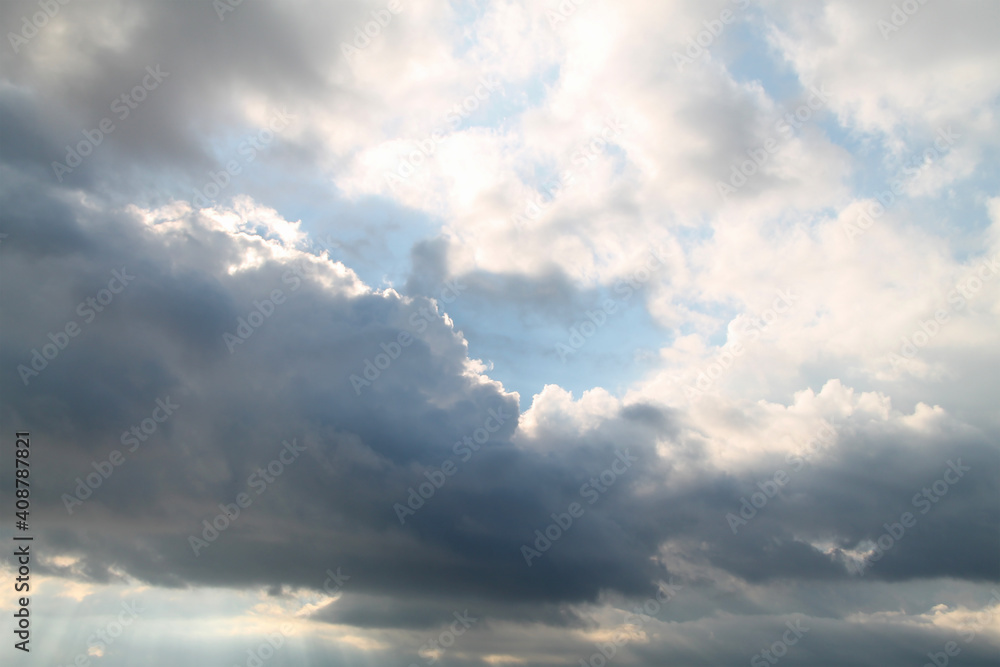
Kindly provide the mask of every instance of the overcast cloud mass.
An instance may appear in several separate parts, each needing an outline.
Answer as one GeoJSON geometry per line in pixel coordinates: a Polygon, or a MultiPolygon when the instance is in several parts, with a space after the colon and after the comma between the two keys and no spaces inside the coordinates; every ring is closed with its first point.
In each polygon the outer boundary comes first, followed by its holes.
{"type": "Polygon", "coordinates": [[[1000,665],[1000,39],[1000,3],[932,0],[486,1],[22,0],[0,2],[0,381],[4,665],[169,666],[546,667],[1000,665]],[[30,432],[30,529],[16,529],[15,432],[30,432]],[[16,647],[20,597],[30,597],[30,653],[16,647]],[[29,588],[19,589],[17,546],[32,534],[29,588]]]}

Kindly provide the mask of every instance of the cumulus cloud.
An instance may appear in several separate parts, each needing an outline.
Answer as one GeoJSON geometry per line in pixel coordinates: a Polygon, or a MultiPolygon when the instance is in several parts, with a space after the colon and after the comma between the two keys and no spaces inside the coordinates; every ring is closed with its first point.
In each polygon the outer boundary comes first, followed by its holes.
{"type": "MultiPolygon", "coordinates": [[[[0,14],[17,37],[0,56],[0,294],[3,310],[1,422],[31,435],[33,659],[68,665],[79,654],[117,665],[157,650],[153,665],[210,658],[243,663],[269,649],[271,664],[595,664],[765,664],[914,664],[954,643],[966,665],[990,664],[1000,643],[997,491],[1000,485],[996,391],[1000,202],[995,187],[995,10],[989,3],[876,5],[836,2],[419,5],[415,3],[105,3],[5,3],[0,14]],[[143,607],[120,640],[94,639],[134,599],[143,607]],[[88,625],[34,651],[42,633],[78,617],[88,625]]],[[[14,484],[3,485],[4,506],[14,506],[14,484]]]]}

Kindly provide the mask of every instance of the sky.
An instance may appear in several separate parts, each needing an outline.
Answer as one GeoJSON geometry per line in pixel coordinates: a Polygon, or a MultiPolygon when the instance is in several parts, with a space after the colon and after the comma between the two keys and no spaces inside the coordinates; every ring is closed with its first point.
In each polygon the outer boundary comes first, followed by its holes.
{"type": "Polygon", "coordinates": [[[65,666],[531,667],[1000,665],[1000,86],[1000,4],[925,0],[492,1],[5,0],[0,5],[0,495],[3,664],[65,666]]]}

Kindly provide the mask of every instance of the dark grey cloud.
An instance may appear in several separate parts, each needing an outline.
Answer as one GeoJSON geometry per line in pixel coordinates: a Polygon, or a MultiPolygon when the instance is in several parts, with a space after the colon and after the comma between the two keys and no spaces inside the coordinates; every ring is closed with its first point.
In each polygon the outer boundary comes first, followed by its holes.
{"type": "MultiPolygon", "coordinates": [[[[356,102],[328,78],[329,64],[346,67],[338,46],[364,14],[364,5],[311,3],[280,7],[264,3],[246,3],[220,20],[211,3],[126,3],[110,0],[62,5],[53,23],[59,22],[60,38],[56,44],[45,28],[16,52],[6,47],[0,54],[6,82],[4,98],[15,98],[6,104],[4,151],[15,150],[21,142],[29,145],[19,158],[44,169],[55,183],[51,161],[65,161],[66,145],[76,145],[105,118],[115,127],[78,168],[63,178],[72,188],[148,183],[152,175],[157,186],[179,194],[201,185],[205,174],[225,163],[209,147],[234,129],[234,120],[242,117],[241,99],[254,95],[271,108],[302,109],[315,105],[348,107],[356,102]],[[147,67],[158,68],[165,78],[141,102],[115,103],[147,78],[147,67]],[[44,57],[55,49],[72,65],[61,69],[46,68],[44,57]]],[[[37,2],[9,2],[0,9],[3,25],[20,25],[22,17],[38,11],[37,2]]],[[[283,148],[280,140],[271,153],[301,158],[294,147],[283,148]]]]}
{"type": "MultiPolygon", "coordinates": [[[[271,260],[254,269],[228,272],[258,240],[238,240],[185,213],[179,230],[157,232],[124,214],[96,214],[41,196],[31,212],[14,205],[4,209],[4,309],[10,316],[3,354],[6,422],[30,430],[44,429],[54,439],[38,456],[53,472],[37,491],[58,547],[83,554],[89,576],[104,581],[112,564],[159,585],[315,586],[315,574],[335,562],[356,575],[355,596],[472,597],[497,606],[594,601],[603,589],[641,597],[674,574],[650,560],[664,541],[679,545],[689,559],[751,581],[850,581],[842,562],[813,546],[831,539],[844,550],[875,539],[907,509],[919,523],[865,575],[873,580],[948,577],[978,581],[998,581],[996,523],[997,451],[979,435],[909,438],[843,430],[836,452],[794,471],[787,461],[763,459],[738,479],[713,470],[705,453],[681,431],[686,417],[651,405],[634,405],[585,432],[556,424],[514,444],[510,439],[518,419],[514,399],[465,374],[466,350],[460,338],[437,317],[416,334],[411,317],[432,302],[370,293],[350,296],[351,282],[323,266],[298,278],[287,263],[271,260]],[[248,478],[293,439],[309,448],[210,546],[195,558],[187,538],[248,488],[248,478]],[[163,396],[181,406],[71,517],[60,499],[114,449],[122,450],[121,433],[149,416],[163,396]],[[725,518],[779,468],[788,471],[790,482],[734,536],[725,518]],[[26,387],[17,369],[70,320],[80,321],[82,332],[26,387]],[[520,551],[575,500],[587,512],[528,567],[520,551]],[[401,526],[393,507],[450,459],[459,470],[401,526]],[[348,378],[406,330],[416,339],[359,395],[348,378]],[[925,517],[910,500],[959,458],[972,468],[925,517]],[[286,298],[250,337],[230,353],[222,337],[277,288],[286,298]],[[136,278],[88,325],[75,306],[104,287],[113,270],[125,270],[136,278]],[[588,506],[580,487],[609,467],[624,448],[640,461],[588,506]],[[465,452],[456,444],[482,426],[493,409],[508,417],[478,452],[465,452]],[[71,251],[35,232],[37,216],[50,217],[82,240],[71,251]]],[[[381,619],[379,602],[339,607],[334,618],[394,625],[410,623],[404,606],[381,619]]]]}

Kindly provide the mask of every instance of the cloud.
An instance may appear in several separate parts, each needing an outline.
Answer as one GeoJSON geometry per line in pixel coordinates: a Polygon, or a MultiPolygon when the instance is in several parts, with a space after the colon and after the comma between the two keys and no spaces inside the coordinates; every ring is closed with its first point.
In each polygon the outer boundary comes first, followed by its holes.
{"type": "MultiPolygon", "coordinates": [[[[995,386],[1000,206],[993,182],[997,85],[993,7],[925,4],[887,33],[894,9],[841,1],[581,4],[402,5],[354,54],[343,53],[387,5],[241,3],[220,16],[212,5],[108,2],[63,5],[23,45],[0,52],[0,275],[4,313],[2,422],[32,433],[32,524],[47,553],[37,561],[39,619],[70,619],[70,599],[96,631],[125,597],[151,601],[134,641],[146,647],[144,624],[157,625],[171,665],[198,655],[241,662],[286,621],[274,664],[308,664],[308,654],[342,662],[550,665],[593,656],[612,641],[620,664],[727,664],[761,658],[796,620],[810,629],[787,649],[787,664],[917,664],[996,608],[998,458],[995,386]],[[552,350],[609,298],[622,305],[565,363],[552,350]],[[712,39],[682,68],[675,61],[706,30],[712,39]],[[478,618],[465,634],[449,629],[463,612],[478,618]]],[[[70,634],[44,657],[60,664],[79,652],[124,661],[123,648],[70,634]]],[[[1000,638],[990,619],[960,646],[967,664],[988,664],[1000,638]]],[[[21,32],[41,5],[25,1],[0,7],[5,24],[21,32]]]]}

